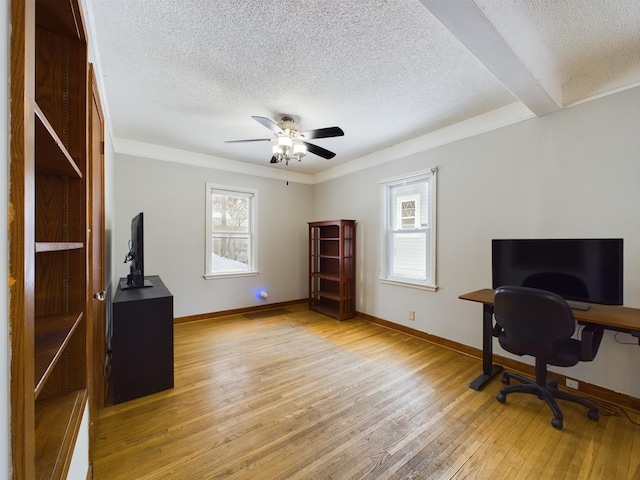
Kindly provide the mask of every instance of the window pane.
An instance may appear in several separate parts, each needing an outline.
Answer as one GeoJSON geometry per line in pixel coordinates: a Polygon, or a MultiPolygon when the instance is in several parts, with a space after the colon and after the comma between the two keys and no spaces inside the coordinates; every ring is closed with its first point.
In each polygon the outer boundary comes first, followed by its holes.
{"type": "Polygon", "coordinates": [[[390,201],[391,206],[397,205],[401,208],[393,208],[389,211],[392,214],[391,225],[395,225],[412,228],[424,228],[428,227],[428,189],[429,185],[427,180],[423,179],[409,183],[397,185],[389,187],[390,201]],[[415,214],[419,214],[419,221],[415,222],[415,214]]]}
{"type": "Polygon", "coordinates": [[[394,277],[402,277],[417,280],[425,280],[427,277],[427,233],[426,232],[408,233],[403,233],[399,232],[393,233],[391,237],[392,243],[392,261],[390,274],[394,277]]]}
{"type": "Polygon", "coordinates": [[[212,239],[212,270],[215,272],[236,272],[249,271],[249,239],[246,237],[214,237],[212,239]]]}
{"type": "Polygon", "coordinates": [[[212,194],[212,230],[218,232],[241,232],[246,233],[249,229],[249,198],[245,196],[238,196],[231,194],[212,194]]]}

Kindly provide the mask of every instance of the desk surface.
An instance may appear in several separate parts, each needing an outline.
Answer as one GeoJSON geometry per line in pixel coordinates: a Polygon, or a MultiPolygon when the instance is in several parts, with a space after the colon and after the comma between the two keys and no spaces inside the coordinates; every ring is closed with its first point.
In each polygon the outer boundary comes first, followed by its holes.
{"type": "MultiPolygon", "coordinates": [[[[579,310],[573,310],[575,319],[582,322],[598,324],[603,326],[630,332],[640,332],[640,309],[619,306],[592,304],[589,309],[585,311],[579,310]]],[[[494,304],[494,289],[482,289],[476,291],[464,294],[459,296],[460,299],[472,301],[490,305],[494,304]]]]}

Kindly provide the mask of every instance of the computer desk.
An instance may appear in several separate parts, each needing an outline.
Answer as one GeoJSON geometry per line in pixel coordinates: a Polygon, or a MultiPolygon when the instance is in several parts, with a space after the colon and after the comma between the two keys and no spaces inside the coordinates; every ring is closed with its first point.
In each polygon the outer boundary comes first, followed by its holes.
{"type": "MultiPolygon", "coordinates": [[[[471,382],[470,389],[479,390],[496,375],[503,370],[502,366],[493,364],[493,329],[494,289],[482,289],[458,296],[462,299],[483,304],[483,322],[482,326],[483,344],[483,373],[471,382]]],[[[640,309],[618,306],[592,304],[588,310],[572,310],[576,320],[581,323],[596,324],[612,330],[626,332],[640,338],[640,309]]]]}

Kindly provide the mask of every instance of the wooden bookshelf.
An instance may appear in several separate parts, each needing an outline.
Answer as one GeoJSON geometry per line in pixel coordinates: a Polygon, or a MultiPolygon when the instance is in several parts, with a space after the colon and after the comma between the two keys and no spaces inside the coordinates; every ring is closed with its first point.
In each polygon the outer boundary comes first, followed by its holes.
{"type": "Polygon", "coordinates": [[[10,199],[12,211],[9,224],[11,357],[11,457],[13,479],[61,479],[66,478],[89,396],[90,328],[87,318],[87,206],[90,196],[87,182],[88,142],[87,116],[88,106],[88,65],[86,36],[80,0],[26,0],[11,2],[11,122],[10,199]]]}
{"type": "Polygon", "coordinates": [[[355,314],[355,220],[334,220],[334,221],[309,222],[309,308],[341,320],[352,318],[355,314]]]}

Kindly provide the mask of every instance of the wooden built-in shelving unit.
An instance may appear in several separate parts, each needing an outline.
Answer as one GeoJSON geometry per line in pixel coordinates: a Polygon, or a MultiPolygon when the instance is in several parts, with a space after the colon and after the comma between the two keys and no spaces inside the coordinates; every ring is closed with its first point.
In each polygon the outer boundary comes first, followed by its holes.
{"type": "Polygon", "coordinates": [[[12,468],[14,479],[66,478],[89,395],[88,367],[90,356],[88,349],[91,328],[87,319],[87,138],[88,72],[86,35],[79,0],[25,0],[11,2],[11,88],[10,231],[10,321],[12,334],[11,377],[11,414],[12,468]]]}

